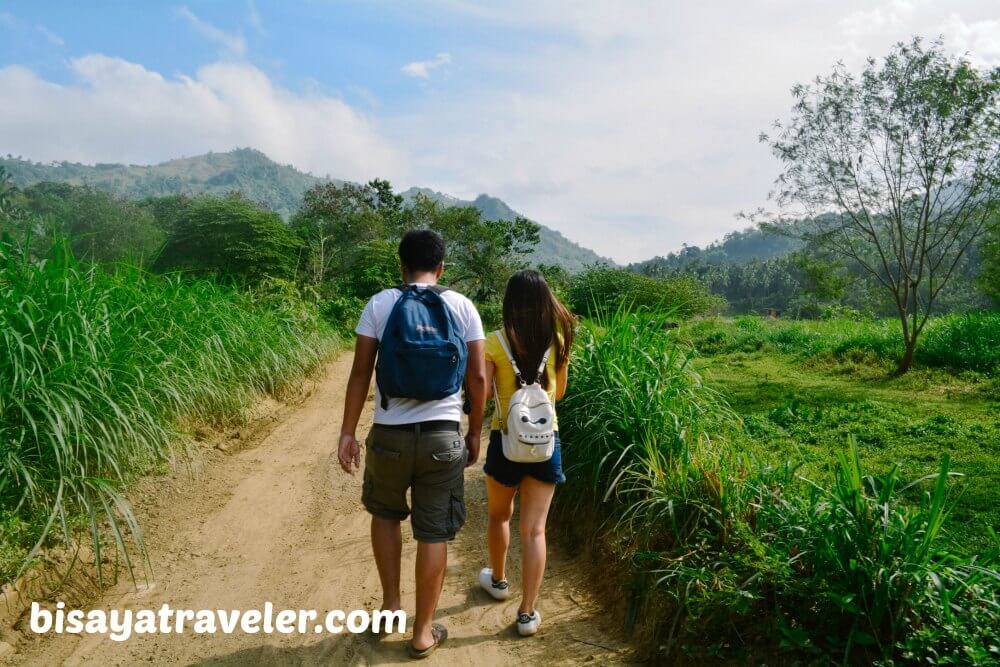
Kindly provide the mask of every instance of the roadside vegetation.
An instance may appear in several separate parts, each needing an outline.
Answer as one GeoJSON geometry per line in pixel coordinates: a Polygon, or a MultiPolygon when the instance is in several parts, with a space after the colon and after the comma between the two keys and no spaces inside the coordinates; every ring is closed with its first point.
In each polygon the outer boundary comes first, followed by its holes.
{"type": "Polygon", "coordinates": [[[574,528],[577,538],[593,544],[593,529],[600,527],[596,549],[617,564],[621,605],[628,619],[647,619],[636,628],[658,660],[749,659],[784,653],[825,661],[855,663],[932,660],[934,664],[986,664],[1000,660],[1000,543],[998,539],[996,447],[1000,441],[995,405],[976,398],[954,411],[917,416],[911,405],[921,392],[913,384],[887,390],[893,398],[866,395],[865,379],[829,379],[842,393],[815,389],[825,371],[804,369],[793,355],[763,376],[760,367],[773,362],[774,351],[705,354],[662,326],[673,314],[621,310],[598,315],[583,325],[568,394],[559,411],[567,448],[563,456],[569,470],[566,492],[556,497],[560,512],[590,520],[574,528]]]}
{"type": "Polygon", "coordinates": [[[244,290],[212,280],[153,275],[128,264],[112,268],[78,264],[66,244],[56,244],[47,256],[34,261],[8,243],[0,245],[0,431],[0,581],[8,581],[24,568],[42,546],[89,535],[99,559],[104,537],[132,568],[126,541],[141,547],[141,532],[122,493],[128,482],[171,458],[181,419],[220,424],[241,420],[254,400],[265,394],[280,395],[323,361],[337,342],[331,331],[320,323],[316,308],[301,301],[294,285],[273,279],[244,290]]]}

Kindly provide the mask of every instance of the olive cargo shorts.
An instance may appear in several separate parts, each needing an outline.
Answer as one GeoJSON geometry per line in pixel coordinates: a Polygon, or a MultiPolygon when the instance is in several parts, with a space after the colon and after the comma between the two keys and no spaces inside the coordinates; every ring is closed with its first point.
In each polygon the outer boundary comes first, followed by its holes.
{"type": "Polygon", "coordinates": [[[452,540],[465,521],[466,511],[464,499],[464,469],[468,456],[458,423],[422,430],[419,425],[409,431],[375,424],[366,441],[366,447],[362,502],[367,511],[376,517],[401,521],[410,516],[414,538],[418,541],[431,543],[452,540]],[[407,489],[411,489],[412,514],[406,498],[407,489]]]}

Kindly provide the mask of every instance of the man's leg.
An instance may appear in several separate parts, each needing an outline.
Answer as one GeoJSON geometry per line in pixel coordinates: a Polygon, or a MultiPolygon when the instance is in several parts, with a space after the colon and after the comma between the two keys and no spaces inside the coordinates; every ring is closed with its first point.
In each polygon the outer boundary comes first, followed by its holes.
{"type": "Polygon", "coordinates": [[[431,633],[432,623],[442,589],[447,562],[447,542],[438,542],[434,543],[418,542],[415,572],[416,586],[416,611],[413,629],[413,647],[420,651],[431,646],[435,642],[431,633]]]}
{"type": "Polygon", "coordinates": [[[401,522],[410,514],[406,496],[413,463],[413,437],[410,433],[388,429],[375,425],[368,439],[366,455],[362,500],[365,507],[372,515],[370,532],[373,552],[383,592],[382,610],[395,611],[401,609],[400,588],[401,549],[402,542],[401,522]]]}
{"type": "Polygon", "coordinates": [[[423,650],[433,645],[432,622],[444,581],[447,558],[447,542],[455,537],[465,520],[464,487],[464,472],[467,452],[456,422],[454,430],[425,432],[419,437],[414,467],[414,479],[412,489],[413,510],[412,514],[414,539],[418,542],[415,572],[416,586],[416,606],[412,645],[417,650],[423,650]]]}
{"type": "Polygon", "coordinates": [[[401,549],[402,545],[401,522],[397,520],[386,519],[373,516],[371,522],[371,539],[372,545],[383,593],[381,609],[387,611],[396,611],[401,608],[400,589],[401,549]]]}

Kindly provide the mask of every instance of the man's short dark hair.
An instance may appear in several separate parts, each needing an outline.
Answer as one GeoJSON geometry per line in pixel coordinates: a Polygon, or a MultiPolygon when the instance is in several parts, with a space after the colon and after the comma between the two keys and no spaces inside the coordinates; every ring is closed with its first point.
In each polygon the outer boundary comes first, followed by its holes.
{"type": "Polygon", "coordinates": [[[398,248],[398,254],[401,262],[405,269],[411,272],[424,271],[434,271],[444,261],[446,249],[444,239],[437,233],[431,230],[422,229],[408,231],[403,237],[398,248]]]}

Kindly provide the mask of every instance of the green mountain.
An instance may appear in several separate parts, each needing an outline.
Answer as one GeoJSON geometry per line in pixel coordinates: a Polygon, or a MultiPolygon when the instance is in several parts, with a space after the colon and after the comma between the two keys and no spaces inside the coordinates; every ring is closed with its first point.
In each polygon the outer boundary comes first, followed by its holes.
{"type": "Polygon", "coordinates": [[[755,227],[727,233],[722,240],[714,242],[703,248],[696,246],[685,246],[682,250],[630,265],[630,268],[641,273],[655,273],[679,269],[695,264],[715,265],[732,264],[743,264],[753,261],[763,261],[783,257],[802,248],[803,243],[797,239],[766,232],[755,227]]]}
{"type": "MultiPolygon", "coordinates": [[[[556,230],[540,225],[540,242],[531,257],[532,261],[542,264],[557,264],[571,271],[577,271],[591,264],[603,263],[614,265],[613,260],[604,257],[571,241],[556,230]]],[[[409,200],[421,194],[446,206],[471,206],[481,211],[485,219],[502,220],[512,220],[519,215],[502,200],[482,193],[474,200],[463,200],[425,188],[413,187],[401,194],[409,200]]]]}
{"type": "MultiPolygon", "coordinates": [[[[224,194],[238,190],[251,199],[265,204],[287,219],[301,204],[303,193],[316,184],[341,180],[301,172],[289,165],[280,165],[257,150],[245,148],[222,153],[213,153],[177,159],[151,166],[112,164],[85,165],[67,162],[43,164],[9,156],[0,159],[0,165],[9,172],[15,185],[22,187],[45,181],[85,185],[131,199],[178,194],[224,194]]],[[[531,259],[538,263],[558,264],[570,270],[578,270],[587,264],[610,261],[570,241],[557,231],[541,226],[541,241],[531,259]]],[[[500,199],[483,195],[472,201],[464,201],[423,188],[412,188],[403,194],[410,200],[419,192],[445,205],[475,206],[489,219],[513,219],[517,214],[500,199]]]]}

